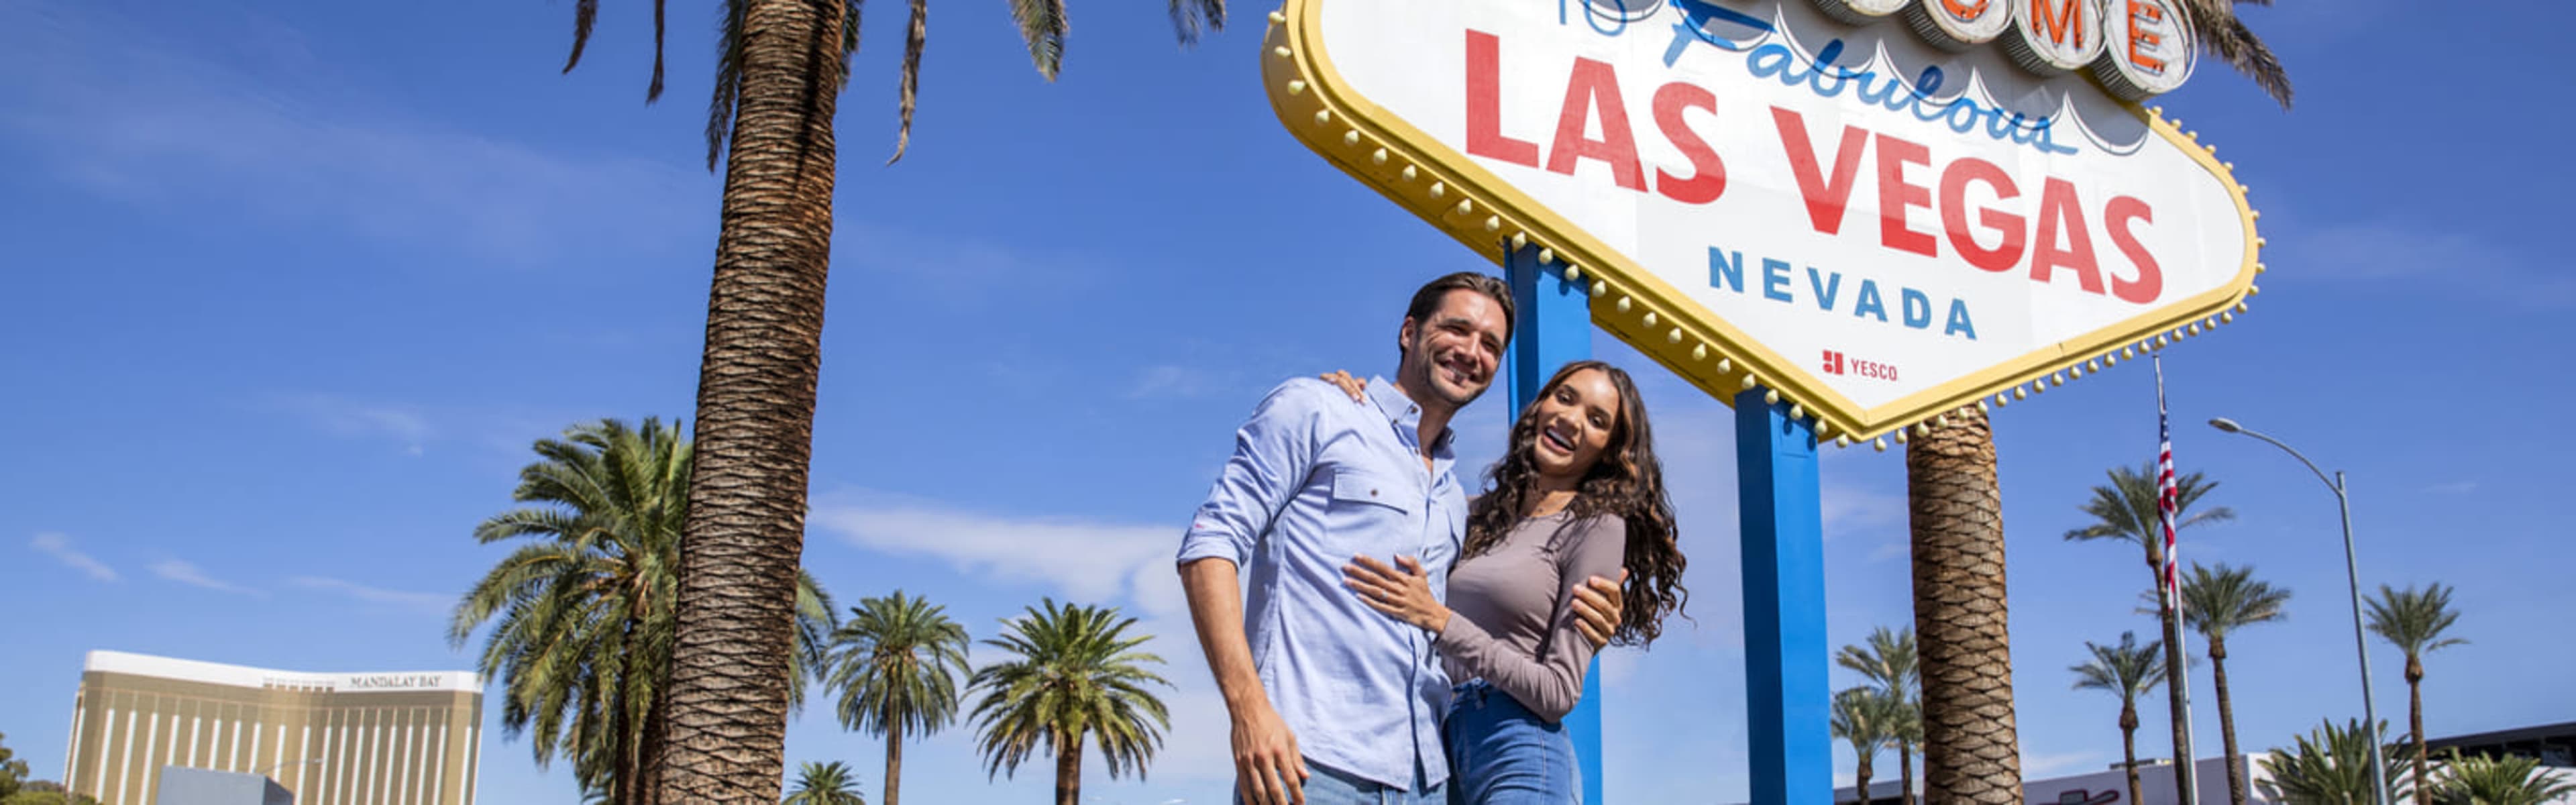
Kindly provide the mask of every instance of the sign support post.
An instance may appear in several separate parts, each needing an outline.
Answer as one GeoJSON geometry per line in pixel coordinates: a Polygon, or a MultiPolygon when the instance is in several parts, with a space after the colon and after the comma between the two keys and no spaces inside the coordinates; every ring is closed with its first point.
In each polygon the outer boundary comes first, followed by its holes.
{"type": "MultiPolygon", "coordinates": [[[[1592,319],[1589,292],[1581,282],[1565,279],[1562,265],[1543,265],[1539,259],[1540,250],[1534,246],[1506,249],[1506,271],[1518,314],[1509,359],[1511,381],[1507,424],[1535,399],[1543,384],[1566,362],[1591,358],[1592,319]]],[[[1599,660],[1596,655],[1586,673],[1580,702],[1562,721],[1574,743],[1585,804],[1601,805],[1603,797],[1599,660]]]]}
{"type": "Polygon", "coordinates": [[[1734,401],[1738,462],[1751,802],[1787,805],[1830,805],[1832,798],[1829,668],[1826,630],[1819,463],[1814,425],[1808,420],[1792,417],[1786,402],[1768,402],[1761,388],[1740,392],[1734,401]]]}

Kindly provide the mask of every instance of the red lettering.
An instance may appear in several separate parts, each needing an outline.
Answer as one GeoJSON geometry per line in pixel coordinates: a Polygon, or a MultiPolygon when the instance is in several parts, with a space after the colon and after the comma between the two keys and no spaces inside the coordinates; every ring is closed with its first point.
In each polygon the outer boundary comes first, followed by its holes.
{"type": "Polygon", "coordinates": [[[1695,108],[1716,112],[1716,99],[1710,91],[1697,85],[1677,82],[1660,87],[1653,98],[1653,110],[1658,125],[1664,135],[1689,161],[1694,171],[1691,178],[1678,177],[1659,168],[1656,173],[1655,191],[1671,199],[1689,204],[1704,204],[1719,198],[1726,186],[1725,168],[1716,151],[1699,135],[1688,127],[1683,115],[1684,111],[1695,108]]]}
{"type": "Polygon", "coordinates": [[[1532,167],[1538,166],[1538,151],[1535,143],[1506,137],[1500,131],[1499,39],[1494,35],[1469,29],[1466,33],[1466,108],[1467,149],[1470,155],[1491,158],[1532,167]]]}
{"type": "Polygon", "coordinates": [[[1906,183],[1902,169],[1908,164],[1928,166],[1929,154],[1925,146],[1880,133],[1878,137],[1877,174],[1882,241],[1889,248],[1937,257],[1937,239],[1933,234],[1908,229],[1907,217],[1912,207],[1929,207],[1931,201],[1929,188],[1906,183]]]}
{"type": "Polygon", "coordinates": [[[1971,3],[1960,0],[1940,0],[1942,5],[1951,16],[1963,20],[1971,20],[1981,16],[1986,9],[1990,0],[1975,0],[1971,3]]]}
{"type": "Polygon", "coordinates": [[[2131,35],[2128,45],[2128,54],[2131,62],[2142,69],[2162,73],[2165,67],[2163,60],[2145,54],[2140,51],[2141,44],[2152,49],[2162,40],[2158,34],[2140,29],[2139,24],[2161,22],[2164,16],[2161,8],[2134,0],[2127,0],[2126,9],[2130,17],[2129,28],[2131,35]]]}
{"type": "Polygon", "coordinates": [[[1827,234],[1838,233],[1863,151],[1866,147],[1868,132],[1855,126],[1846,126],[1841,138],[1831,181],[1825,180],[1800,114],[1774,106],[1773,115],[1815,230],[1827,234]]]}
{"type": "Polygon", "coordinates": [[[1973,158],[1965,158],[1952,163],[1941,179],[1939,207],[1944,228],[1954,249],[1973,266],[1988,272],[2002,272],[2012,269],[2022,257],[2025,245],[2025,218],[1997,208],[1977,209],[1979,221],[1988,229],[2002,233],[2003,239],[1995,249],[1982,248],[1969,229],[1966,189],[1970,182],[1983,182],[1996,190],[1998,202],[2018,197],[2018,189],[2003,170],[1991,163],[1973,158]]]}
{"type": "Polygon", "coordinates": [[[2087,40],[2083,27],[2082,10],[2085,0],[2055,0],[2054,4],[2049,0],[2030,0],[2033,28],[2041,29],[2054,43],[2070,47],[2081,47],[2087,40]]]}
{"type": "Polygon", "coordinates": [[[2151,207],[2143,201],[2127,196],[2113,197],[2106,208],[2106,230],[2117,248],[2139,271],[2135,280],[2114,277],[2113,294],[2121,300],[2137,304],[2151,304],[2161,293],[2161,273],[2159,264],[2130,231],[2130,221],[2153,222],[2151,207]]]}
{"type": "Polygon", "coordinates": [[[2074,185],[2063,179],[2047,178],[2042,194],[2031,278],[2042,284],[2050,284],[2056,269],[2062,267],[2073,270],[2083,291],[2099,295],[2105,292],[2074,185]],[[2061,248],[2058,243],[2061,226],[2066,230],[2066,248],[2061,248]]]}
{"type": "Polygon", "coordinates": [[[1547,167],[1551,172],[1572,175],[1578,158],[1596,159],[1609,163],[1618,186],[1641,192],[1645,190],[1636,147],[1613,66],[1605,62],[1577,57],[1569,81],[1547,167]],[[1603,139],[1597,140],[1586,138],[1587,124],[1597,106],[1603,139]]]}

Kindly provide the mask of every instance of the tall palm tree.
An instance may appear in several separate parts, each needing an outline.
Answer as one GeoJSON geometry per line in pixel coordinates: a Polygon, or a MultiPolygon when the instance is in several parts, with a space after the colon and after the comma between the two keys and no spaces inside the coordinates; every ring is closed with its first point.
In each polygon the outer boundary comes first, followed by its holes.
{"type": "Polygon", "coordinates": [[[2410,731],[2414,747],[2413,776],[2417,805],[2430,805],[2432,786],[2427,784],[2427,751],[2423,728],[2420,689],[2425,673],[2421,656],[2437,649],[2466,643],[2466,639],[2442,637],[2460,615],[2449,607],[2452,590],[2436,581],[2420,592],[2412,586],[2400,592],[2382,584],[2376,597],[2368,601],[2368,628],[2401,649],[2406,657],[2405,676],[2410,688],[2410,731]]]}
{"type": "Polygon", "coordinates": [[[2069,668],[2078,678],[2073,688],[2109,691],[2119,697],[2122,703],[2118,723],[2123,735],[2124,765],[2131,803],[2143,802],[2134,745],[2134,732],[2139,724],[2136,700],[2164,683],[2166,669],[2160,640],[2141,646],[2136,643],[2133,632],[2124,632],[2120,643],[2112,647],[2086,642],[2092,660],[2069,668]]]}
{"type": "Polygon", "coordinates": [[[1115,608],[1057,604],[1048,598],[1043,609],[1028,607],[1026,617],[1006,620],[1003,637],[982,642],[1016,654],[1020,659],[989,665],[975,672],[970,686],[984,693],[969,716],[977,723],[989,775],[1012,772],[1041,746],[1056,758],[1056,805],[1076,805],[1079,801],[1082,748],[1086,740],[1095,737],[1113,780],[1131,767],[1141,780],[1169,722],[1165,706],[1146,686],[1170,684],[1144,667],[1164,663],[1157,655],[1134,651],[1152,636],[1124,636],[1136,619],[1121,617],[1115,608]]]}
{"type": "Polygon", "coordinates": [[[809,761],[800,765],[797,784],[782,801],[780,805],[865,805],[864,799],[857,789],[856,773],[839,760],[826,763],[809,761]]]}
{"type": "Polygon", "coordinates": [[[1831,705],[1830,730],[1833,736],[1847,740],[1857,759],[1855,778],[1856,803],[1871,803],[1869,787],[1872,780],[1875,756],[1902,737],[1906,713],[1905,702],[1878,689],[1864,686],[1846,689],[1836,694],[1831,705]]]}
{"type": "MultiPolygon", "coordinates": [[[[837,93],[849,79],[848,60],[859,44],[860,0],[721,0],[714,88],[705,129],[710,172],[724,154],[725,178],[696,409],[705,459],[689,479],[688,548],[681,557],[679,623],[672,642],[670,684],[660,705],[668,762],[659,764],[659,787],[677,801],[765,805],[776,800],[782,772],[796,583],[801,552],[835,190],[837,93]]],[[[1060,66],[1066,23],[1063,0],[1015,0],[1011,11],[1040,73],[1052,79],[1060,66]]],[[[902,68],[897,159],[907,146],[926,31],[927,0],[913,0],[902,68]]],[[[1184,43],[1224,20],[1223,0],[1172,0],[1172,18],[1184,43]]],[[[577,0],[572,52],[563,69],[576,67],[596,16],[598,0],[577,0]]],[[[653,0],[656,47],[647,103],[661,95],[665,0],[653,0]]]]}
{"type": "Polygon", "coordinates": [[[2018,802],[2022,789],[2012,687],[2005,554],[1995,451],[1990,422],[1982,412],[1968,407],[1953,414],[1951,424],[1912,437],[1906,453],[1914,603],[1918,644],[1925,797],[1932,802],[2018,802]]]}
{"type": "MultiPolygon", "coordinates": [[[[2175,603],[2163,601],[2163,570],[2165,562],[2156,464],[2148,461],[2142,468],[2114,467],[2106,473],[2110,484],[2092,487],[2092,496],[2080,509],[2094,522],[2064,533],[2068,541],[2119,540],[2141,545],[2154,592],[2158,596],[2159,638],[2165,650],[2164,668],[2180,668],[2187,662],[2179,645],[2162,637],[2178,634],[2175,603]]],[[[2221,505],[2194,510],[2197,503],[2218,486],[2200,473],[2177,474],[2175,520],[2177,530],[2234,519],[2234,511],[2221,505]]],[[[2168,696],[2178,790],[2189,765],[2184,690],[2169,687],[2168,696]]]]}
{"type": "Polygon", "coordinates": [[[2226,670],[2227,638],[2237,628],[2287,619],[2284,607],[2292,592],[2252,578],[2252,567],[2234,567],[2221,563],[2213,570],[2195,563],[2183,586],[2184,616],[2187,624],[2204,638],[2212,665],[2232,805],[2244,805],[2249,796],[2248,783],[2238,763],[2239,751],[2233,717],[2231,694],[2226,670]]]}
{"type": "MultiPolygon", "coordinates": [[[[492,624],[477,660],[478,671],[503,683],[503,726],[510,736],[534,731],[532,749],[541,768],[560,755],[572,762],[577,783],[618,805],[651,801],[645,773],[662,757],[653,706],[667,679],[675,612],[680,535],[687,508],[684,490],[694,453],[681,425],[647,417],[638,428],[614,419],[574,426],[562,438],[538,440],[533,447],[540,459],[523,467],[512,500],[529,506],[496,514],[473,529],[481,544],[528,538],[466,592],[453,613],[448,639],[459,648],[484,624],[492,624]]],[[[812,652],[830,625],[830,599],[811,577],[798,573],[797,640],[812,652]]],[[[780,679],[794,701],[801,701],[802,679],[780,679]]],[[[804,657],[796,657],[789,672],[801,675],[804,657]]]]}
{"type": "Polygon", "coordinates": [[[2364,805],[2373,802],[2370,753],[2375,750],[2381,752],[2385,777],[2375,782],[2394,799],[2409,796],[2402,775],[2402,745],[2372,746],[2372,734],[2385,734],[2384,722],[2375,733],[2365,729],[2361,721],[2355,718],[2340,725],[2328,720],[2307,735],[2296,737],[2294,749],[2275,749],[2258,760],[2269,779],[2256,782],[2264,800],[2291,805],[2364,805]]]}
{"type": "Polygon", "coordinates": [[[2512,755],[2497,757],[2485,754],[2462,756],[2455,747],[2435,786],[2434,798],[2444,805],[2538,805],[2576,795],[2576,786],[2557,774],[2544,770],[2536,759],[2512,755]]]}
{"type": "Polygon", "coordinates": [[[1914,633],[1911,628],[1896,630],[1878,626],[1867,639],[1866,646],[1846,645],[1837,652],[1835,659],[1838,664],[1863,676],[1879,691],[1894,699],[1912,718],[1914,728],[1894,737],[1894,746],[1900,758],[1900,797],[1903,805],[1914,805],[1912,756],[1920,728],[1920,679],[1914,633]]]}
{"type": "Polygon", "coordinates": [[[2252,79],[2285,110],[2291,106],[2293,91],[2285,70],[2268,46],[2235,15],[2233,6],[2242,2],[2268,6],[2272,0],[2184,0],[2186,16],[2198,39],[2208,50],[2228,62],[2237,72],[2252,79]]]}
{"type": "Polygon", "coordinates": [[[886,741],[886,762],[882,805],[898,805],[903,741],[907,734],[926,735],[948,726],[958,708],[960,677],[967,673],[967,630],[946,616],[944,608],[898,590],[890,597],[864,599],[831,637],[832,654],[824,670],[828,689],[840,691],[837,713],[843,727],[882,736],[886,741]]]}

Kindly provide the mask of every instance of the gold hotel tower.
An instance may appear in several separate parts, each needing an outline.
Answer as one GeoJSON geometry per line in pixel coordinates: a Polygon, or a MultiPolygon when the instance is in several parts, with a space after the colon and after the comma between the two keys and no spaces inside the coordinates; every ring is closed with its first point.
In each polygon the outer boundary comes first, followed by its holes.
{"type": "Polygon", "coordinates": [[[297,805],[474,805],[481,734],[481,680],[473,672],[298,673],[106,651],[89,652],[75,704],[64,783],[68,789],[96,798],[103,805],[150,805],[162,766],[175,766],[264,775],[293,793],[297,805]]]}

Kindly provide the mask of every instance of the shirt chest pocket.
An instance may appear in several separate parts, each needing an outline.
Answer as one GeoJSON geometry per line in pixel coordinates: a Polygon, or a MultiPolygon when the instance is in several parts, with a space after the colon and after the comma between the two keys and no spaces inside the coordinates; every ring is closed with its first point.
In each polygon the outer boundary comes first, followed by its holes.
{"type": "Polygon", "coordinates": [[[1330,524],[1326,540],[1336,553],[1348,555],[1364,553],[1382,558],[1393,553],[1413,554],[1420,531],[1414,522],[1415,512],[1423,506],[1411,485],[1382,473],[1347,467],[1335,469],[1331,481],[1330,524]]]}

